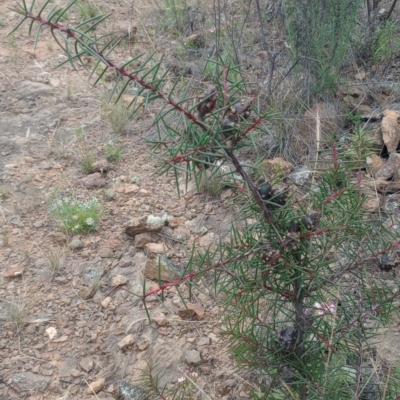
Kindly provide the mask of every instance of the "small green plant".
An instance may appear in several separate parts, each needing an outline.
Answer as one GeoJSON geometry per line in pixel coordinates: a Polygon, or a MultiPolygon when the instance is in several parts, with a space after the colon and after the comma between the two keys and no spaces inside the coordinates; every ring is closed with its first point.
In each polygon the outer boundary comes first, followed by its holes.
{"type": "Polygon", "coordinates": [[[84,0],[80,0],[75,3],[76,5],[77,10],[83,20],[88,20],[97,16],[100,12],[99,8],[93,3],[90,1],[84,0]]]}
{"type": "Polygon", "coordinates": [[[108,115],[108,119],[114,132],[118,134],[122,133],[128,124],[131,118],[132,114],[128,107],[121,102],[117,102],[119,103],[113,105],[108,115]]]}
{"type": "Polygon", "coordinates": [[[118,143],[119,142],[110,141],[105,147],[105,149],[106,159],[111,162],[119,161],[121,159],[122,155],[122,149],[118,143]]]}
{"type": "Polygon", "coordinates": [[[96,230],[98,222],[100,218],[100,210],[97,198],[92,198],[88,201],[83,201],[75,197],[60,197],[50,205],[50,213],[57,221],[63,230],[72,233],[77,233],[92,232],[96,230]]]}
{"type": "Polygon", "coordinates": [[[81,164],[82,168],[85,173],[91,173],[92,171],[92,165],[95,161],[95,156],[91,153],[84,152],[82,156],[81,164]]]}
{"type": "Polygon", "coordinates": [[[9,197],[10,193],[10,190],[6,188],[4,188],[0,190],[0,199],[3,200],[4,200],[9,197]]]}
{"type": "Polygon", "coordinates": [[[375,50],[373,53],[373,58],[375,62],[386,62],[396,56],[400,51],[400,30],[398,26],[399,25],[392,21],[387,21],[383,27],[377,27],[375,34],[375,41],[376,45],[375,50]]]}
{"type": "Polygon", "coordinates": [[[49,247],[44,253],[44,257],[46,264],[47,268],[53,273],[59,271],[62,266],[64,262],[65,257],[65,253],[62,248],[58,247],[49,247]]]}
{"type": "Polygon", "coordinates": [[[4,27],[5,25],[5,21],[2,19],[0,19],[0,28],[4,27]]]}
{"type": "Polygon", "coordinates": [[[26,301],[21,298],[21,294],[16,297],[14,297],[12,301],[6,301],[4,308],[6,315],[6,319],[10,322],[14,324],[17,330],[21,328],[25,321],[28,314],[26,301]]]}

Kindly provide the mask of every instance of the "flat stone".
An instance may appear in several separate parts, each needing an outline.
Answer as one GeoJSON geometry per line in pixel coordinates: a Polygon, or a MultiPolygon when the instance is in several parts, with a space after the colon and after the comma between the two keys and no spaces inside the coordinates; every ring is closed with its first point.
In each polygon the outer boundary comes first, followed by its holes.
{"type": "Polygon", "coordinates": [[[91,299],[94,295],[96,293],[96,289],[93,287],[82,287],[78,292],[78,294],[82,299],[87,300],[91,299]]]}
{"type": "Polygon", "coordinates": [[[157,232],[161,230],[163,226],[165,226],[167,219],[167,214],[160,215],[150,215],[138,218],[133,218],[125,229],[125,233],[129,236],[134,237],[138,234],[149,232],[157,232]]]}
{"type": "Polygon", "coordinates": [[[122,275],[118,274],[113,276],[112,275],[111,286],[114,288],[127,284],[128,280],[128,278],[122,275]]]}
{"type": "Polygon", "coordinates": [[[105,378],[99,378],[99,379],[91,383],[87,389],[87,393],[89,394],[98,393],[104,388],[105,384],[105,378]]]}
{"type": "Polygon", "coordinates": [[[124,338],[118,343],[118,347],[121,349],[124,349],[134,344],[134,338],[133,334],[130,334],[124,338]]]}
{"type": "Polygon", "coordinates": [[[168,281],[178,277],[176,271],[170,262],[166,257],[162,256],[157,256],[156,258],[147,260],[145,265],[144,272],[143,271],[145,277],[151,280],[157,280],[161,279],[163,281],[168,281]]]}
{"type": "Polygon", "coordinates": [[[79,364],[80,366],[85,372],[89,372],[93,369],[94,365],[94,361],[90,357],[86,357],[82,359],[79,364]]]}
{"type": "Polygon", "coordinates": [[[383,114],[384,114],[382,121],[382,132],[383,140],[387,148],[388,153],[395,153],[400,141],[400,125],[399,127],[400,116],[397,112],[390,110],[385,110],[383,114]]]}
{"type": "Polygon", "coordinates": [[[107,247],[103,247],[99,249],[98,254],[101,258],[112,258],[114,254],[114,252],[111,248],[107,247]]]}
{"type": "Polygon", "coordinates": [[[144,251],[146,255],[151,256],[153,256],[159,254],[164,254],[167,249],[164,243],[147,243],[144,247],[144,251]]]}
{"type": "Polygon", "coordinates": [[[199,351],[195,350],[189,350],[185,352],[185,359],[188,364],[197,365],[201,364],[202,362],[202,360],[199,351]]]}
{"type": "Polygon", "coordinates": [[[51,378],[40,375],[28,371],[26,372],[17,373],[12,376],[12,385],[16,388],[17,392],[23,392],[27,391],[32,392],[43,392],[46,390],[51,378]]]}
{"type": "Polygon", "coordinates": [[[108,296],[108,297],[105,298],[101,303],[102,307],[105,308],[109,308],[112,302],[112,298],[108,296]]]}
{"type": "Polygon", "coordinates": [[[91,189],[98,188],[102,187],[106,185],[106,181],[103,176],[100,172],[97,172],[86,176],[79,179],[79,182],[83,184],[86,188],[91,189]]]}

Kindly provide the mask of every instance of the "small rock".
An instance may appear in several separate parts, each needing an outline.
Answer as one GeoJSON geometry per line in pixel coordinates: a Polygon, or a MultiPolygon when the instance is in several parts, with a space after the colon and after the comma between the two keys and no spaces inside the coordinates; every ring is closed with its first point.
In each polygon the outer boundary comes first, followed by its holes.
{"type": "Polygon", "coordinates": [[[87,392],[89,394],[97,393],[101,391],[104,388],[105,384],[105,379],[103,378],[99,378],[99,379],[89,385],[89,389],[88,387],[87,392]]]}
{"type": "Polygon", "coordinates": [[[156,232],[160,231],[163,226],[165,226],[167,219],[167,214],[159,215],[151,215],[132,219],[127,227],[126,226],[125,232],[127,235],[133,237],[138,234],[148,232],[156,232]]]}
{"type": "Polygon", "coordinates": [[[197,346],[207,346],[211,344],[211,339],[208,337],[201,337],[197,342],[197,346]]]}
{"type": "Polygon", "coordinates": [[[112,298],[108,296],[108,297],[105,298],[101,303],[102,307],[105,308],[109,308],[110,305],[112,301],[112,298]]]}
{"type": "Polygon", "coordinates": [[[138,192],[140,188],[137,185],[133,184],[131,185],[129,185],[125,187],[124,193],[128,194],[130,193],[134,193],[138,192]]]}
{"type": "Polygon", "coordinates": [[[74,237],[70,243],[69,246],[71,249],[79,249],[84,247],[84,243],[77,237],[74,237]]]}
{"type": "Polygon", "coordinates": [[[391,153],[393,154],[390,154],[389,158],[386,163],[383,163],[382,167],[375,173],[375,177],[378,179],[382,179],[387,180],[392,179],[394,176],[396,181],[397,180],[399,179],[400,159],[400,154],[395,153],[391,153]]]}
{"type": "Polygon", "coordinates": [[[85,187],[89,189],[98,188],[102,187],[106,185],[106,181],[103,177],[103,176],[100,172],[96,172],[96,173],[91,174],[79,179],[79,182],[83,184],[85,187]]]}
{"type": "Polygon", "coordinates": [[[93,173],[97,172],[104,173],[110,170],[110,165],[106,159],[104,159],[95,162],[91,164],[91,170],[93,173]]]}
{"type": "Polygon", "coordinates": [[[385,162],[381,157],[376,154],[372,154],[366,158],[366,163],[370,166],[371,170],[374,175],[384,166],[385,162]]]}
{"type": "Polygon", "coordinates": [[[79,364],[82,369],[86,372],[88,373],[89,372],[93,369],[94,365],[94,361],[90,357],[86,357],[82,359],[79,364]]]}
{"type": "Polygon", "coordinates": [[[159,254],[164,254],[167,249],[164,243],[147,243],[144,247],[144,251],[147,256],[153,256],[159,254]]]}
{"type": "Polygon", "coordinates": [[[199,351],[195,350],[189,350],[185,352],[185,359],[188,364],[198,365],[202,363],[202,360],[199,351]]]}
{"type": "Polygon", "coordinates": [[[209,232],[200,238],[199,242],[199,246],[202,247],[208,247],[212,245],[213,244],[217,244],[218,242],[218,238],[215,234],[214,232],[209,232]]]}
{"type": "Polygon", "coordinates": [[[25,268],[20,267],[15,267],[17,268],[13,268],[3,273],[3,276],[6,278],[11,278],[22,277],[24,269],[25,268]]]}
{"type": "Polygon", "coordinates": [[[133,385],[126,381],[122,380],[121,379],[118,383],[118,388],[123,400],[139,400],[146,399],[147,395],[146,391],[144,391],[141,387],[133,385]]]}
{"type": "Polygon", "coordinates": [[[134,338],[133,334],[130,334],[124,338],[118,343],[118,347],[121,349],[124,349],[134,344],[134,338]]]}
{"type": "Polygon", "coordinates": [[[36,228],[40,228],[44,226],[44,221],[42,220],[38,220],[40,221],[37,221],[32,225],[36,228]]]}
{"type": "Polygon", "coordinates": [[[145,277],[151,280],[156,280],[160,279],[163,281],[168,281],[178,277],[174,267],[166,257],[162,256],[157,256],[156,258],[147,260],[145,265],[144,272],[143,271],[145,277]]]}
{"type": "Polygon", "coordinates": [[[118,238],[114,237],[110,237],[112,238],[107,239],[104,246],[109,248],[115,251],[121,249],[121,242],[118,238]]]}
{"type": "Polygon", "coordinates": [[[146,233],[142,233],[135,236],[134,243],[135,247],[139,248],[143,248],[147,243],[150,243],[154,240],[152,236],[151,235],[146,233]]]}
{"type": "Polygon", "coordinates": [[[96,291],[97,290],[93,287],[83,287],[78,291],[78,294],[83,300],[87,300],[92,298],[94,295],[96,291]]]}
{"type": "Polygon", "coordinates": [[[400,120],[400,114],[394,111],[390,110],[386,110],[383,112],[384,116],[382,120],[382,132],[383,140],[386,146],[389,153],[395,153],[400,141],[400,128],[399,124],[400,120]]]}
{"type": "Polygon", "coordinates": [[[25,392],[44,392],[46,389],[51,379],[51,378],[40,375],[30,372],[21,372],[13,375],[11,379],[13,385],[18,392],[18,393],[25,392]]]}
{"type": "Polygon", "coordinates": [[[101,247],[103,248],[99,249],[98,254],[101,258],[112,258],[114,254],[113,249],[112,249],[109,247],[101,247]]]}
{"type": "Polygon", "coordinates": [[[155,311],[151,317],[151,320],[157,324],[159,326],[164,326],[169,324],[169,321],[162,312],[158,311],[155,311]]]}
{"type": "Polygon", "coordinates": [[[46,332],[50,339],[50,340],[54,339],[54,336],[55,338],[57,334],[57,330],[53,327],[50,327],[46,329],[46,332]]]}
{"type": "Polygon", "coordinates": [[[50,162],[44,161],[40,164],[40,168],[47,170],[50,170],[52,168],[53,164],[50,162]]]}
{"type": "Polygon", "coordinates": [[[373,149],[378,150],[379,152],[383,149],[384,143],[382,135],[382,129],[381,124],[373,123],[375,124],[368,124],[367,127],[364,132],[363,136],[368,143],[372,150],[373,149]]]}
{"type": "Polygon", "coordinates": [[[190,318],[195,318],[199,320],[203,319],[204,315],[204,308],[200,305],[195,303],[193,304],[188,302],[184,304],[187,306],[183,308],[178,311],[178,315],[182,318],[185,319],[190,318]]]}
{"type": "Polygon", "coordinates": [[[127,284],[128,280],[128,278],[122,275],[117,274],[112,277],[111,286],[114,288],[127,284]]]}

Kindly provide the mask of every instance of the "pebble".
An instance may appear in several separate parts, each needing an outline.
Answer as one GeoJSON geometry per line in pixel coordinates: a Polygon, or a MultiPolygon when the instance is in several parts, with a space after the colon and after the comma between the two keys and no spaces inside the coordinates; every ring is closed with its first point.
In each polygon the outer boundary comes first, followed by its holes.
{"type": "Polygon", "coordinates": [[[127,284],[128,280],[128,278],[122,275],[118,274],[113,276],[111,282],[111,286],[114,288],[127,284]]]}
{"type": "Polygon", "coordinates": [[[104,388],[105,384],[105,378],[99,378],[99,379],[91,383],[88,388],[87,391],[88,394],[93,394],[93,392],[97,394],[99,392],[104,388]]]}
{"type": "Polygon", "coordinates": [[[202,363],[202,360],[199,351],[195,350],[189,350],[185,352],[185,359],[188,364],[198,365],[202,363]]]}
{"type": "Polygon", "coordinates": [[[107,247],[103,247],[98,251],[98,255],[102,258],[112,258],[114,254],[113,250],[111,248],[107,247]]]}
{"type": "Polygon", "coordinates": [[[79,249],[84,247],[84,243],[79,239],[80,238],[74,237],[70,243],[69,246],[71,249],[79,249]]]}
{"type": "Polygon", "coordinates": [[[129,335],[122,339],[118,344],[118,346],[121,350],[126,348],[134,344],[134,338],[133,334],[129,334],[129,335]]]}

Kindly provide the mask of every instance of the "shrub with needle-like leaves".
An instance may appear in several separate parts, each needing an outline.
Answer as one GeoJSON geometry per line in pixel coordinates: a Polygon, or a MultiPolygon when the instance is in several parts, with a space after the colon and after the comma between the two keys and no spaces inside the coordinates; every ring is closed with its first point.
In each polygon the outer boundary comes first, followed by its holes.
{"type": "MultiPolygon", "coordinates": [[[[146,305],[146,298],[161,294],[172,286],[203,284],[213,287],[223,305],[224,330],[231,344],[231,350],[240,366],[250,371],[250,376],[258,388],[253,394],[256,399],[360,399],[378,398],[390,392],[384,372],[371,367],[369,361],[375,357],[371,342],[380,326],[389,322],[400,294],[397,281],[384,278],[396,269],[400,239],[395,226],[387,226],[367,212],[362,191],[362,171],[353,179],[350,174],[355,164],[347,172],[346,159],[333,141],[326,150],[331,154],[332,166],[318,172],[307,194],[301,196],[286,183],[255,180],[256,171],[242,165],[237,156],[238,149],[252,144],[248,133],[263,128],[268,113],[260,114],[255,99],[244,97],[246,84],[236,72],[236,66],[223,64],[218,57],[208,61],[208,68],[213,67],[215,80],[191,98],[174,100],[178,87],[172,88],[169,93],[163,91],[165,76],[154,54],[145,59],[136,67],[139,56],[119,66],[109,56],[118,43],[89,35],[107,17],[97,16],[73,28],[59,23],[69,6],[63,10],[53,8],[46,18],[42,17],[49,0],[37,14],[33,13],[34,1],[29,9],[24,1],[18,12],[33,25],[39,23],[36,41],[42,28],[47,26],[68,57],[67,62],[83,64],[82,57],[88,55],[97,60],[92,72],[102,63],[103,71],[96,83],[110,67],[116,71],[118,78],[112,92],[117,102],[128,87],[133,86],[137,95],[144,98],[146,103],[156,99],[165,101],[165,105],[156,119],[158,138],[152,140],[154,155],[161,161],[160,174],[174,174],[177,184],[183,179],[193,180],[200,186],[204,174],[211,178],[227,166],[227,174],[236,190],[237,222],[233,223],[230,244],[218,245],[192,255],[180,277],[170,282],[160,282],[159,288],[137,296],[146,305]]],[[[159,379],[150,371],[146,387],[155,398],[185,398],[178,390],[159,388],[159,379]]]]}

